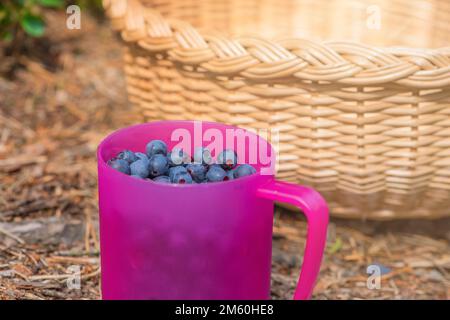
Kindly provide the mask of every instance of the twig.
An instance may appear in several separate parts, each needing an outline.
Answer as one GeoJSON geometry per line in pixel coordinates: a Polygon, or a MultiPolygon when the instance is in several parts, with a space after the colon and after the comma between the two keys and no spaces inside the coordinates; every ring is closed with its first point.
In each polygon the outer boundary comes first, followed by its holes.
{"type": "Polygon", "coordinates": [[[48,283],[38,282],[26,281],[18,280],[14,282],[17,286],[18,287],[26,289],[30,288],[47,289],[56,289],[60,288],[60,285],[56,283],[48,283]]]}
{"type": "Polygon", "coordinates": [[[71,257],[72,257],[91,256],[96,257],[99,255],[99,251],[86,252],[82,251],[57,251],[54,253],[60,256],[71,257]]]}
{"type": "Polygon", "coordinates": [[[97,264],[99,259],[95,258],[78,257],[56,256],[51,256],[46,258],[47,262],[51,264],[65,263],[76,264],[97,264]]]}
{"type": "Polygon", "coordinates": [[[67,296],[63,293],[54,290],[42,289],[44,290],[40,290],[40,294],[41,292],[43,295],[55,298],[62,299],[67,299],[67,296]]]}
{"type": "Polygon", "coordinates": [[[94,277],[100,274],[101,270],[100,266],[98,269],[93,272],[92,272],[81,277],[84,280],[86,280],[94,277]]]}
{"type": "Polygon", "coordinates": [[[4,235],[13,239],[19,243],[24,245],[25,241],[19,237],[6,230],[0,226],[0,233],[4,234],[4,235]]]}
{"type": "Polygon", "coordinates": [[[28,277],[28,280],[33,280],[31,281],[40,280],[57,280],[66,279],[73,276],[73,274],[60,274],[58,275],[37,275],[28,277]]]}
{"type": "Polygon", "coordinates": [[[0,122],[5,123],[3,124],[8,125],[13,128],[23,133],[27,138],[31,138],[35,137],[35,132],[32,130],[28,128],[23,126],[19,121],[13,118],[5,116],[0,110],[0,122]]]}
{"type": "Polygon", "coordinates": [[[48,160],[46,156],[23,156],[19,157],[11,158],[8,159],[0,160],[0,171],[4,171],[9,172],[16,171],[21,168],[29,165],[43,163],[47,161],[48,160]]]}
{"type": "Polygon", "coordinates": [[[13,270],[14,272],[14,274],[16,274],[22,278],[22,279],[27,280],[28,280],[28,277],[22,273],[15,270],[13,270]]]}
{"type": "Polygon", "coordinates": [[[100,246],[99,241],[97,235],[97,233],[93,224],[91,224],[91,234],[94,242],[94,246],[97,252],[98,251],[100,250],[100,246]]]}
{"type": "Polygon", "coordinates": [[[13,216],[26,215],[34,212],[48,209],[52,209],[56,208],[64,203],[64,201],[58,201],[60,202],[44,199],[42,200],[38,200],[31,203],[25,207],[26,206],[21,206],[14,209],[11,209],[0,213],[0,216],[6,217],[13,216]]]}
{"type": "Polygon", "coordinates": [[[45,299],[41,297],[31,293],[27,292],[24,294],[25,298],[33,300],[45,300],[45,299]]]}
{"type": "Polygon", "coordinates": [[[87,212],[87,210],[85,210],[86,221],[85,230],[84,240],[85,250],[86,252],[90,252],[90,227],[91,221],[90,216],[87,212]]]}
{"type": "MultiPolygon", "coordinates": [[[[40,280],[64,280],[70,277],[73,277],[73,274],[61,274],[57,275],[40,275],[32,276],[28,277],[28,280],[33,280],[31,281],[40,280]]],[[[81,276],[81,279],[85,279],[83,280],[89,279],[96,276],[101,273],[100,272],[100,268],[97,269],[97,270],[91,273],[84,275],[81,276]]]]}

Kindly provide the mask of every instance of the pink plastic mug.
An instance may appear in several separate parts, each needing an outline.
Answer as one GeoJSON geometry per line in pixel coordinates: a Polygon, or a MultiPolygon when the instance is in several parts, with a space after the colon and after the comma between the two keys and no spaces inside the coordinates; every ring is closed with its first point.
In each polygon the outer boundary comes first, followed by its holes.
{"type": "MultiPolygon", "coordinates": [[[[217,123],[181,121],[163,121],[132,126],[116,131],[103,140],[98,149],[98,163],[102,289],[102,299],[270,299],[270,281],[274,200],[297,206],[305,214],[308,224],[308,233],[302,268],[293,299],[309,299],[319,271],[325,244],[328,219],[327,205],[319,193],[309,188],[275,180],[273,174],[268,169],[274,166],[275,154],[269,143],[257,135],[239,128],[217,123]],[[235,134],[235,144],[245,134],[245,150],[250,150],[257,140],[258,145],[268,151],[270,163],[251,163],[258,170],[257,174],[226,182],[189,185],[163,184],[137,179],[123,174],[109,167],[106,162],[121,150],[144,151],[147,142],[156,138],[167,142],[169,150],[179,141],[172,141],[174,131],[192,134],[192,152],[200,134],[214,132],[225,137],[231,132],[235,134]],[[202,132],[197,132],[200,125],[202,132]]],[[[209,141],[201,141],[202,146],[207,146],[209,141]]]]}

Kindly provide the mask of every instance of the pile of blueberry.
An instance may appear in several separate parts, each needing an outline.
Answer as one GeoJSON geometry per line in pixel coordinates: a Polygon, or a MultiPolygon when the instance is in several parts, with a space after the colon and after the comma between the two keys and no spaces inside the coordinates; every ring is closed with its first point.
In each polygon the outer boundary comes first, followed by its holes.
{"type": "Polygon", "coordinates": [[[146,144],[146,153],[134,152],[127,150],[121,151],[115,158],[108,160],[108,165],[121,172],[139,179],[148,179],[162,183],[169,183],[186,184],[215,182],[231,180],[250,175],[256,173],[256,169],[250,165],[246,164],[237,165],[238,161],[236,153],[232,150],[224,150],[219,154],[215,163],[212,158],[211,153],[207,148],[200,147],[195,149],[194,155],[193,159],[181,149],[175,148],[169,153],[166,144],[160,140],[153,140],[146,144]]]}

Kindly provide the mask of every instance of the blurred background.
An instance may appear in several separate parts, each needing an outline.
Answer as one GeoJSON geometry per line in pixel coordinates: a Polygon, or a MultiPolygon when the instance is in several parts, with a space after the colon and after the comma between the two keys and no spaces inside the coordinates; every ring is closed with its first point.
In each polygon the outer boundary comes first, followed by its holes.
{"type": "MultiPolygon", "coordinates": [[[[99,282],[100,278],[98,229],[96,148],[100,140],[113,130],[142,121],[141,115],[128,104],[123,66],[124,45],[104,14],[100,1],[28,0],[8,0],[0,2],[0,293],[0,299],[100,299],[99,282]],[[80,7],[81,28],[67,28],[78,20],[68,20],[75,12],[80,7]],[[73,279],[78,269],[81,275],[79,287],[73,279]],[[74,11],[66,11],[70,5],[77,5],[74,11]]],[[[361,219],[347,220],[331,218],[328,241],[321,273],[313,299],[450,299],[450,217],[435,220],[367,221],[361,219]],[[369,288],[367,267],[378,266],[381,273],[381,288],[369,288]]],[[[272,293],[274,299],[291,298],[297,280],[306,233],[306,225],[301,214],[277,207],[275,217],[273,257],[272,293]]],[[[322,40],[330,31],[322,32],[323,26],[333,29],[333,22],[323,15],[311,21],[303,17],[291,22],[304,33],[293,35],[322,40]]],[[[431,47],[442,46],[443,35],[436,33],[436,39],[419,35],[427,34],[419,24],[415,38],[396,37],[394,31],[389,44],[410,45],[415,43],[431,47]]],[[[377,34],[363,35],[354,28],[343,28],[340,37],[366,38],[375,45],[379,40],[377,34]]],[[[260,32],[275,37],[273,30],[283,31],[286,25],[278,26],[274,23],[261,25],[260,32]]],[[[353,8],[352,14],[358,14],[358,5],[351,1],[333,2],[338,10],[353,8]]],[[[424,7],[417,15],[439,15],[435,7],[424,7]]],[[[399,22],[398,27],[417,26],[411,18],[399,22]]],[[[290,8],[279,4],[272,9],[282,13],[290,8]]],[[[230,23],[238,33],[247,26],[230,23]]],[[[189,18],[189,10],[183,13],[189,18]]]]}

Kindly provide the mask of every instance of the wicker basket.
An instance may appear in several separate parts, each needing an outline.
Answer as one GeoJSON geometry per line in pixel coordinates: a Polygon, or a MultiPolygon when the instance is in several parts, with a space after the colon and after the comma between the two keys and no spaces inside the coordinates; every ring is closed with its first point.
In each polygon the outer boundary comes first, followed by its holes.
{"type": "Polygon", "coordinates": [[[125,59],[129,98],[142,112],[146,119],[193,119],[219,121],[252,128],[276,128],[280,130],[281,163],[278,173],[279,178],[310,185],[321,191],[330,203],[332,213],[338,216],[377,219],[450,216],[450,46],[450,1],[393,0],[344,1],[340,0],[145,0],[105,0],[104,5],[115,29],[120,31],[127,48],[125,59]],[[348,39],[373,46],[347,42],[323,42],[327,39],[348,39]],[[431,47],[440,49],[414,49],[410,47],[431,47]]]}

